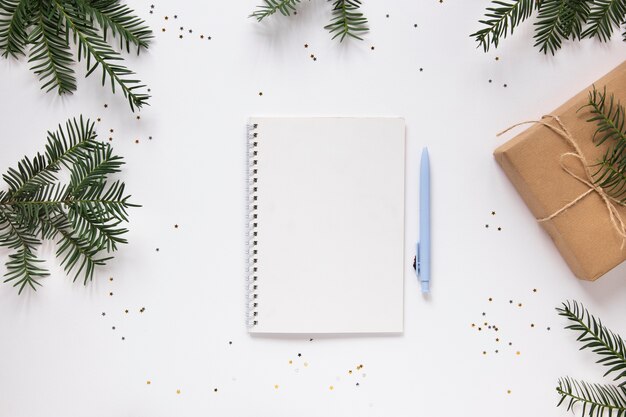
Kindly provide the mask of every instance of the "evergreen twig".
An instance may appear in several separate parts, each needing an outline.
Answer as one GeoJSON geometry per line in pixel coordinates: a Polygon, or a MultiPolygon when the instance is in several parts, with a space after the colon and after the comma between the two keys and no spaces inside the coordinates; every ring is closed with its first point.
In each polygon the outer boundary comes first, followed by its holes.
{"type": "MultiPolygon", "coordinates": [[[[492,4],[486,9],[485,18],[479,21],[483,27],[471,35],[486,53],[492,46],[497,48],[501,40],[512,34],[517,26],[532,15],[533,11],[537,11],[538,19],[535,24],[535,46],[539,48],[541,52],[555,54],[562,45],[562,41],[567,39],[578,40],[588,37],[595,37],[604,42],[610,40],[614,31],[626,22],[626,0],[492,0],[492,4]]],[[[622,35],[626,42],[626,32],[622,35]]]]}
{"type": "Polygon", "coordinates": [[[8,186],[8,191],[0,191],[0,246],[14,250],[6,264],[5,282],[11,282],[22,292],[26,286],[36,289],[40,279],[48,275],[47,270],[39,265],[43,262],[35,256],[35,250],[42,240],[56,240],[58,245],[56,254],[67,273],[74,273],[74,281],[82,274],[85,285],[92,278],[96,267],[103,265],[112,258],[109,254],[117,250],[118,245],[128,243],[124,236],[128,230],[120,225],[128,220],[128,209],[137,206],[129,202],[130,196],[125,194],[125,184],[119,181],[108,183],[108,175],[119,173],[124,162],[120,156],[115,155],[109,144],[97,141],[93,123],[80,118],[69,121],[55,132],[49,132],[46,150],[43,155],[38,154],[33,158],[23,158],[15,168],[10,168],[3,178],[8,186]],[[61,184],[56,177],[61,169],[69,170],[69,183],[61,184]]]}
{"type": "Polygon", "coordinates": [[[98,68],[102,67],[102,84],[105,85],[108,77],[113,93],[118,88],[128,100],[132,111],[147,104],[149,95],[142,91],[147,87],[133,77],[134,73],[123,65],[123,56],[109,45],[109,34],[114,38],[119,37],[119,48],[129,53],[132,46],[137,48],[137,53],[147,48],[152,37],[152,31],[130,8],[116,0],[0,0],[0,51],[4,57],[26,55],[29,46],[29,62],[33,64],[31,68],[42,82],[42,89],[48,91],[55,90],[60,94],[69,94],[75,91],[77,87],[73,65],[75,57],[70,43],[70,39],[77,48],[77,61],[86,60],[87,77],[98,68]]]}
{"type": "Polygon", "coordinates": [[[598,147],[607,141],[611,142],[601,160],[596,164],[597,170],[593,173],[594,183],[601,187],[614,198],[626,202],[626,113],[622,104],[611,94],[607,95],[606,86],[601,92],[594,87],[589,93],[588,104],[582,108],[590,109],[591,116],[587,121],[596,124],[597,128],[592,139],[598,147]]]}
{"type": "Polygon", "coordinates": [[[347,36],[362,40],[359,34],[368,31],[367,20],[362,12],[359,11],[361,4],[361,0],[335,0],[333,6],[333,17],[330,22],[325,28],[333,35],[332,39],[339,37],[340,43],[347,36]]]}
{"type": "Polygon", "coordinates": [[[581,416],[600,417],[604,415],[622,417],[626,416],[626,344],[622,338],[604,326],[601,321],[593,316],[580,303],[568,301],[556,309],[559,315],[567,318],[570,323],[566,328],[579,332],[577,340],[584,344],[580,349],[589,349],[601,357],[597,362],[608,368],[603,376],[614,374],[614,381],[621,381],[620,385],[593,384],[567,377],[559,379],[556,390],[561,397],[557,406],[567,404],[568,411],[575,411],[574,406],[581,406],[581,416]]]}
{"type": "MultiPolygon", "coordinates": [[[[338,38],[340,42],[349,37],[362,40],[361,34],[369,32],[368,21],[364,14],[360,11],[361,5],[361,0],[327,0],[333,1],[332,10],[332,16],[329,24],[324,27],[332,35],[332,39],[338,38]]],[[[296,7],[302,0],[263,0],[263,4],[258,6],[256,10],[249,16],[255,18],[260,21],[278,12],[285,16],[290,16],[296,13],[296,7]]]]}

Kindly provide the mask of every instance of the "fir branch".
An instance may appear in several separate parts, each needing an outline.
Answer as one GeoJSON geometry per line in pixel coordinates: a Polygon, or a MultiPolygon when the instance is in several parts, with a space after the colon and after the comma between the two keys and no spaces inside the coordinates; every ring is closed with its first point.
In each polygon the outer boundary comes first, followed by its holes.
{"type": "MultiPolygon", "coordinates": [[[[596,363],[598,363],[609,368],[603,376],[607,376],[613,373],[617,373],[613,380],[616,381],[626,378],[626,344],[622,338],[604,326],[601,322],[593,316],[581,305],[576,302],[563,303],[561,308],[556,309],[559,315],[567,318],[572,324],[565,327],[580,333],[577,340],[584,344],[580,349],[590,349],[601,357],[596,363]]],[[[622,390],[626,389],[626,379],[619,386],[622,390]]]]}
{"type": "Polygon", "coordinates": [[[367,18],[364,17],[363,13],[359,11],[361,4],[361,0],[335,0],[333,6],[333,17],[330,22],[325,28],[331,33],[333,39],[339,37],[340,43],[347,36],[362,40],[360,34],[370,31],[367,25],[367,18]]]}
{"type": "Polygon", "coordinates": [[[134,73],[122,64],[123,57],[108,44],[109,33],[114,38],[119,38],[120,48],[130,52],[131,45],[137,48],[137,53],[147,48],[153,36],[150,28],[128,6],[121,4],[119,0],[0,0],[0,50],[4,57],[17,57],[26,53],[26,46],[30,44],[29,62],[33,64],[31,68],[40,80],[43,89],[47,91],[56,90],[60,95],[74,92],[77,87],[75,75],[72,65],[75,59],[70,48],[70,37],[78,49],[77,61],[86,60],[87,76],[91,75],[98,67],[102,68],[102,86],[109,80],[113,93],[117,88],[127,98],[132,111],[147,104],[150,96],[142,91],[146,86],[133,77],[134,73]]]}
{"type": "Polygon", "coordinates": [[[534,46],[539,46],[541,51],[545,53],[550,52],[553,56],[557,49],[561,49],[562,40],[567,38],[580,39],[583,25],[589,14],[590,10],[586,0],[544,0],[540,5],[538,13],[538,20],[535,24],[536,28],[534,37],[536,41],[534,46]]]}
{"type": "Polygon", "coordinates": [[[9,186],[9,191],[0,191],[0,246],[16,249],[7,262],[6,282],[14,281],[14,286],[19,286],[19,292],[28,287],[35,289],[39,278],[47,275],[47,271],[39,266],[40,261],[34,255],[35,247],[41,243],[41,239],[57,241],[58,247],[56,254],[67,273],[73,273],[75,281],[82,273],[84,284],[92,279],[96,268],[112,258],[101,253],[117,251],[118,245],[128,243],[124,236],[129,231],[121,224],[128,221],[128,208],[139,206],[129,203],[130,196],[125,194],[125,186],[120,180],[108,184],[108,175],[119,173],[124,163],[121,157],[114,154],[110,145],[97,141],[92,122],[81,119],[68,121],[63,129],[61,125],[55,133],[48,132],[48,141],[44,155],[39,154],[33,159],[25,158],[20,161],[17,169],[10,169],[4,178],[9,186]],[[57,174],[63,168],[69,170],[69,184],[58,183],[57,174]]]}
{"type": "Polygon", "coordinates": [[[493,0],[491,6],[487,8],[485,19],[479,21],[484,27],[471,35],[483,48],[486,53],[492,45],[497,48],[501,38],[506,38],[508,34],[513,34],[514,30],[518,25],[531,16],[533,10],[539,7],[541,1],[531,0],[513,0],[510,2],[499,0],[493,0]]]}
{"type": "Polygon", "coordinates": [[[597,37],[602,41],[606,42],[611,38],[614,28],[619,28],[624,21],[626,13],[626,0],[594,0],[591,4],[591,9],[588,21],[589,25],[586,30],[582,33],[582,37],[597,37]]]}
{"type": "Polygon", "coordinates": [[[248,16],[251,17],[256,18],[259,22],[268,17],[276,13],[276,12],[280,12],[284,16],[289,16],[296,11],[296,5],[302,1],[300,0],[263,0],[264,4],[257,6],[257,10],[248,16]]]}
{"type": "Polygon", "coordinates": [[[47,270],[38,265],[44,261],[37,258],[33,253],[30,248],[22,245],[16,252],[9,255],[9,260],[6,264],[7,271],[4,282],[8,283],[13,281],[13,287],[19,287],[18,294],[21,294],[24,289],[27,285],[35,291],[37,286],[41,286],[40,279],[49,275],[47,270]]]}
{"type": "Polygon", "coordinates": [[[140,108],[146,103],[150,96],[146,94],[136,92],[135,90],[144,88],[146,85],[140,85],[140,80],[127,78],[135,73],[123,66],[116,63],[122,60],[120,54],[113,50],[106,42],[102,40],[85,15],[81,13],[80,8],[72,4],[64,3],[59,0],[53,0],[55,6],[73,35],[78,47],[78,62],[85,58],[87,67],[87,77],[100,66],[102,70],[102,85],[105,85],[108,76],[113,94],[117,85],[121,88],[123,95],[127,98],[132,111],[136,108],[140,108]]]}
{"type": "Polygon", "coordinates": [[[8,197],[13,200],[20,198],[24,195],[28,195],[39,190],[57,180],[56,174],[62,165],[68,168],[79,161],[88,152],[93,152],[104,145],[95,140],[94,123],[89,121],[85,123],[81,115],[80,120],[73,119],[66,122],[65,129],[59,124],[57,132],[48,132],[48,139],[44,156],[38,155],[31,160],[26,157],[18,163],[17,169],[10,168],[3,178],[9,186],[9,192],[8,197]]]}
{"type": "Polygon", "coordinates": [[[120,50],[126,47],[126,51],[130,53],[130,45],[132,44],[137,47],[137,55],[143,49],[147,49],[150,41],[153,37],[151,29],[145,23],[145,21],[134,15],[134,11],[127,6],[119,4],[119,0],[76,0],[79,7],[81,7],[85,13],[96,19],[100,27],[103,31],[103,40],[107,41],[108,31],[114,37],[119,34],[120,50]]]}
{"type": "Polygon", "coordinates": [[[25,55],[24,50],[27,43],[27,28],[29,24],[30,4],[31,0],[0,0],[0,50],[3,51],[2,56],[6,57],[11,56],[16,58],[20,55],[25,55]]]}
{"type": "Polygon", "coordinates": [[[589,108],[591,116],[587,121],[591,123],[595,123],[597,128],[592,139],[598,147],[608,140],[612,142],[606,151],[602,159],[596,164],[597,170],[593,173],[594,183],[605,189],[608,194],[619,200],[626,201],[626,130],[625,123],[626,117],[624,108],[619,101],[616,101],[613,94],[607,95],[606,88],[599,92],[595,87],[589,93],[588,104],[582,108],[589,108]]]}
{"type": "MultiPolygon", "coordinates": [[[[534,46],[539,47],[541,52],[554,54],[562,45],[562,41],[566,39],[579,40],[586,38],[596,37],[603,41],[608,41],[616,28],[626,24],[626,0],[492,0],[492,6],[487,8],[485,19],[479,21],[484,27],[471,35],[486,52],[493,46],[497,48],[501,40],[509,34],[513,34],[515,28],[522,22],[531,16],[533,10],[538,10],[538,20],[535,24],[534,46]]],[[[622,35],[626,42],[626,27],[622,35]]]]}
{"type": "Polygon", "coordinates": [[[604,415],[622,417],[626,415],[626,388],[609,385],[593,384],[566,377],[559,379],[556,390],[561,397],[557,407],[566,402],[567,406],[567,410],[573,412],[576,405],[582,406],[581,412],[580,416],[600,417],[604,415]]]}
{"type": "Polygon", "coordinates": [[[48,92],[55,89],[61,94],[71,93],[76,90],[76,80],[74,70],[70,67],[73,63],[73,56],[71,52],[65,28],[56,23],[60,20],[55,9],[52,16],[41,12],[36,20],[35,27],[29,38],[29,43],[33,45],[28,62],[36,64],[30,67],[44,84],[40,87],[48,92]]]}

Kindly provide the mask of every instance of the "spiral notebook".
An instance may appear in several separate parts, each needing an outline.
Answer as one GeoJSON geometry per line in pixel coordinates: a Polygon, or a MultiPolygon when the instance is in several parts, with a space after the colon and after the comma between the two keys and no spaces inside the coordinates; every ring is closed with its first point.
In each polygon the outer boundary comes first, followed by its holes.
{"type": "Polygon", "coordinates": [[[250,333],[398,333],[403,331],[405,124],[402,118],[268,118],[251,118],[248,128],[248,217],[247,323],[250,333]]]}

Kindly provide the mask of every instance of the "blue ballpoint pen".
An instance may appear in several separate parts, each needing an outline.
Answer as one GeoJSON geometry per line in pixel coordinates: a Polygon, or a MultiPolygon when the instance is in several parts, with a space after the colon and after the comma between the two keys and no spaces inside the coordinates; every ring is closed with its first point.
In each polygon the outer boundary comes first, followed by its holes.
{"type": "Polygon", "coordinates": [[[419,239],[416,250],[416,274],[421,284],[421,289],[422,293],[428,293],[430,289],[431,259],[430,219],[430,175],[429,156],[427,148],[424,148],[421,155],[420,176],[420,184],[419,239]]]}

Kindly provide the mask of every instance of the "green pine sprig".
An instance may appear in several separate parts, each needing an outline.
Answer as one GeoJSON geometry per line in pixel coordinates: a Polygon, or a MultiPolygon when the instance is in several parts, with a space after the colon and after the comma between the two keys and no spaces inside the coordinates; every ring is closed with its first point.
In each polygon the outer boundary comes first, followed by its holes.
{"type": "Polygon", "coordinates": [[[501,38],[506,38],[509,33],[512,34],[517,26],[532,15],[533,10],[537,8],[538,4],[535,0],[516,0],[510,1],[494,0],[491,6],[487,8],[486,14],[484,19],[479,21],[484,27],[471,35],[473,36],[485,52],[489,51],[491,45],[497,48],[501,38]]]}
{"type": "MultiPolygon", "coordinates": [[[[369,31],[368,21],[364,14],[360,11],[361,5],[361,0],[333,0],[330,23],[324,27],[332,35],[332,39],[337,39],[341,42],[347,37],[363,40],[361,35],[369,31]]],[[[302,0],[262,0],[265,2],[257,8],[249,17],[255,18],[260,21],[278,12],[285,16],[290,16],[297,11],[296,7],[302,0]]]]}
{"type": "MultiPolygon", "coordinates": [[[[537,20],[535,24],[535,46],[539,48],[541,52],[555,54],[562,46],[564,39],[579,40],[586,38],[596,38],[604,42],[610,40],[614,31],[626,22],[626,0],[492,0],[492,5],[488,7],[484,18],[478,22],[484,26],[471,35],[486,53],[492,46],[497,48],[501,40],[514,32],[515,28],[531,16],[533,12],[537,11],[537,20]]],[[[626,32],[622,35],[626,42],[626,32]]]]}
{"type": "Polygon", "coordinates": [[[622,417],[626,415],[626,389],[610,385],[588,383],[584,381],[579,381],[569,377],[559,378],[557,389],[557,393],[562,396],[557,406],[566,403],[568,411],[574,411],[576,406],[581,406],[580,416],[600,417],[606,414],[609,416],[622,417]]]}
{"type": "Polygon", "coordinates": [[[263,0],[264,4],[258,6],[257,9],[248,17],[255,17],[259,22],[268,17],[276,13],[276,12],[280,12],[284,16],[289,16],[296,11],[296,5],[302,0],[263,0]]]}
{"type": "Polygon", "coordinates": [[[128,221],[128,209],[137,205],[130,203],[123,182],[107,180],[109,176],[120,172],[124,163],[121,157],[114,154],[110,144],[98,141],[93,122],[81,118],[69,120],[55,132],[48,132],[48,138],[45,152],[32,158],[24,157],[15,168],[11,168],[2,176],[8,187],[8,191],[0,191],[0,247],[6,247],[13,250],[6,264],[5,282],[10,282],[22,292],[26,286],[34,289],[41,284],[39,280],[49,274],[36,254],[36,248],[45,240],[55,240],[58,246],[56,254],[67,273],[73,275],[75,280],[82,275],[84,285],[92,279],[96,267],[104,265],[121,244],[128,243],[124,236],[128,230],[121,225],[128,221]],[[69,174],[69,182],[61,183],[58,178],[62,169],[69,174]]]}
{"type": "Polygon", "coordinates": [[[626,202],[626,113],[623,105],[612,94],[607,94],[606,87],[602,90],[596,90],[595,85],[589,93],[587,104],[582,109],[588,109],[591,115],[587,121],[597,125],[592,140],[598,147],[607,141],[611,142],[604,155],[596,165],[596,170],[593,174],[594,183],[604,189],[607,194],[620,201],[626,202]]]}
{"type": "Polygon", "coordinates": [[[561,397],[558,405],[567,404],[567,409],[574,411],[575,406],[581,406],[581,416],[600,417],[605,415],[622,417],[626,415],[626,345],[623,339],[603,325],[601,321],[593,316],[580,303],[568,301],[556,309],[559,315],[565,317],[571,323],[565,327],[579,333],[577,340],[584,345],[579,349],[589,349],[601,357],[597,362],[607,368],[604,376],[613,375],[613,380],[619,382],[619,385],[592,384],[567,377],[559,379],[556,390],[561,397]]]}
{"type": "Polygon", "coordinates": [[[147,87],[134,77],[134,73],[123,65],[123,56],[108,43],[117,37],[119,44],[119,49],[128,53],[133,48],[138,52],[147,48],[153,35],[151,30],[142,19],[134,15],[134,11],[117,0],[0,0],[0,51],[4,57],[20,58],[28,53],[32,69],[42,83],[42,88],[47,92],[54,90],[59,94],[69,94],[75,92],[77,87],[73,65],[75,61],[85,61],[87,69],[87,77],[100,67],[102,74],[102,83],[103,87],[109,81],[112,91],[120,90],[127,99],[132,111],[147,104],[150,96],[144,91],[147,87]]]}
{"type": "Polygon", "coordinates": [[[330,23],[325,28],[333,35],[331,39],[339,38],[340,42],[347,36],[363,40],[358,34],[368,32],[367,19],[363,13],[359,11],[361,4],[361,0],[335,0],[333,6],[333,17],[330,23]]]}

